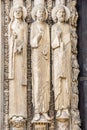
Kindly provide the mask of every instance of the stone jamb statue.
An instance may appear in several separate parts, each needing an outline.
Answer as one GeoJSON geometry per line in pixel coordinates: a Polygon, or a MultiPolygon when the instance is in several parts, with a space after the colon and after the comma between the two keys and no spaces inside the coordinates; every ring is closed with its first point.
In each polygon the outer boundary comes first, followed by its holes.
{"type": "Polygon", "coordinates": [[[32,55],[32,88],[32,94],[34,110],[34,116],[33,121],[38,121],[43,117],[45,121],[49,121],[50,119],[50,118],[47,113],[49,109],[50,93],[50,33],[48,24],[45,22],[48,16],[48,14],[46,8],[45,9],[44,5],[38,4],[40,5],[35,6],[32,11],[32,17],[35,21],[31,26],[31,38],[30,36],[31,41],[32,55]]]}
{"type": "Polygon", "coordinates": [[[27,85],[27,52],[28,34],[28,26],[26,22],[25,21],[26,15],[27,17],[27,12],[24,6],[18,5],[17,6],[13,6],[10,11],[10,16],[11,20],[8,27],[8,31],[9,55],[9,76],[8,74],[9,82],[9,118],[11,118],[15,115],[16,116],[22,116],[26,118],[27,118],[27,85]]]}
{"type": "Polygon", "coordinates": [[[69,118],[70,114],[70,104],[71,84],[71,39],[70,28],[66,21],[68,21],[70,16],[70,12],[68,8],[67,7],[63,5],[59,5],[59,6],[54,7],[52,11],[52,16],[53,20],[57,23],[52,26],[52,36],[51,34],[52,41],[51,39],[52,43],[51,45],[53,50],[53,84],[54,88],[55,102],[55,108],[57,112],[56,114],[56,118],[69,118]]]}

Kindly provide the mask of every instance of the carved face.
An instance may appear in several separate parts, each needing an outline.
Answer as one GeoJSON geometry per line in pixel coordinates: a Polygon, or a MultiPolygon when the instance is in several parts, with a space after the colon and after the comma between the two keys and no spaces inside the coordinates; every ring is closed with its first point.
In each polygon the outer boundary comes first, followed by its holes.
{"type": "Polygon", "coordinates": [[[66,13],[64,8],[62,8],[58,10],[57,14],[56,14],[59,22],[65,22],[66,13]]]}
{"type": "Polygon", "coordinates": [[[45,19],[46,14],[45,9],[38,9],[37,14],[37,20],[42,22],[42,21],[46,20],[45,19]]]}
{"type": "Polygon", "coordinates": [[[18,19],[22,18],[23,14],[23,11],[21,7],[18,7],[18,8],[14,10],[14,16],[17,20],[18,19]]]}
{"type": "Polygon", "coordinates": [[[74,0],[72,2],[73,7],[74,6],[76,6],[77,2],[74,0]]]}

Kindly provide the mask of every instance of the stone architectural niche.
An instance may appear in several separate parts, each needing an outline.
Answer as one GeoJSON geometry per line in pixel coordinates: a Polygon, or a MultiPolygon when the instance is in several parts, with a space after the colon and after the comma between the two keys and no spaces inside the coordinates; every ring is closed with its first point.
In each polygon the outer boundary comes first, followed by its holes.
{"type": "Polygon", "coordinates": [[[68,8],[66,6],[62,5],[58,5],[54,7],[52,11],[52,17],[55,22],[56,20],[56,23],[52,26],[51,35],[51,42],[52,40],[51,44],[53,51],[53,83],[54,91],[55,103],[56,117],[58,130],[70,130],[70,115],[71,93],[71,87],[72,77],[71,73],[72,69],[71,62],[71,37],[70,28],[69,24],[65,23],[69,20],[70,16],[70,12],[68,8]]]}
{"type": "MultiPolygon", "coordinates": [[[[28,33],[28,27],[26,21],[25,23],[25,19],[27,15],[26,8],[21,5],[16,5],[12,7],[10,11],[10,15],[11,21],[10,21],[8,29],[9,29],[8,33],[9,37],[8,39],[9,47],[9,76],[8,74],[9,82],[9,119],[10,119],[15,116],[15,115],[19,117],[15,122],[17,121],[21,122],[21,115],[23,118],[27,118],[27,51],[28,33]]],[[[13,124],[13,129],[16,130],[16,127],[15,129],[13,124]]],[[[25,128],[21,128],[24,130],[25,130],[25,128]]],[[[19,126],[21,127],[20,124],[19,126]]],[[[11,123],[10,121],[9,123],[11,123]]]]}
{"type": "Polygon", "coordinates": [[[43,122],[46,126],[50,121],[51,119],[48,115],[49,106],[50,98],[50,33],[48,24],[44,21],[47,19],[48,14],[46,8],[45,9],[44,5],[39,4],[34,7],[32,11],[32,17],[35,21],[36,22],[32,23],[31,28],[30,45],[31,43],[32,55],[31,57],[32,61],[32,94],[34,111],[34,115],[33,118],[32,123],[35,124],[35,130],[36,130],[36,124],[39,124],[39,130],[46,130],[43,126],[42,128],[43,122]]]}

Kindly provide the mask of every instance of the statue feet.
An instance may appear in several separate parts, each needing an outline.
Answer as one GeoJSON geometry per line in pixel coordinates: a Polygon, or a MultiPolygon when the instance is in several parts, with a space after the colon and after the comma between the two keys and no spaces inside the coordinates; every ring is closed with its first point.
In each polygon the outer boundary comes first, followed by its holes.
{"type": "Polygon", "coordinates": [[[51,118],[49,117],[47,113],[43,113],[43,117],[44,116],[46,120],[51,121],[51,118]]]}
{"type": "Polygon", "coordinates": [[[37,121],[40,120],[40,114],[38,113],[37,112],[34,116],[33,121],[37,121]]]}
{"type": "Polygon", "coordinates": [[[56,118],[61,118],[61,117],[65,118],[69,118],[70,116],[69,110],[67,109],[61,109],[63,110],[58,110],[56,116],[56,118]]]}
{"type": "Polygon", "coordinates": [[[68,109],[64,109],[66,110],[63,110],[62,114],[63,112],[64,116],[68,118],[69,116],[70,118],[70,114],[68,109]]]}

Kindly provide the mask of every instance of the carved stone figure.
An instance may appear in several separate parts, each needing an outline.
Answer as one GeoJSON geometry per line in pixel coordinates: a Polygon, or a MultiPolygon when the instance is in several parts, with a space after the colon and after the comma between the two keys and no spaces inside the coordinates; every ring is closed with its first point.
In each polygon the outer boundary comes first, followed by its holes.
{"type": "Polygon", "coordinates": [[[32,96],[33,100],[34,112],[34,116],[33,120],[36,121],[40,119],[42,114],[46,120],[50,120],[50,118],[47,113],[49,109],[50,91],[50,39],[49,28],[48,23],[47,25],[45,21],[47,18],[47,11],[43,5],[38,5],[34,7],[32,11],[32,17],[35,21],[36,20],[31,26],[31,41],[32,55],[32,90],[33,94],[32,96]]]}
{"type": "Polygon", "coordinates": [[[61,114],[61,113],[67,117],[69,117],[70,100],[71,84],[71,43],[70,32],[70,28],[68,24],[66,22],[69,18],[70,17],[70,13],[68,8],[62,5],[57,7],[54,7],[54,8],[52,12],[52,16],[55,21],[56,18],[57,22],[57,23],[52,26],[52,36],[51,34],[52,40],[53,57],[53,82],[55,98],[55,108],[57,111],[56,118],[57,118],[62,115],[61,114]]]}
{"type": "Polygon", "coordinates": [[[28,29],[26,21],[25,23],[26,14],[27,16],[26,9],[24,7],[17,5],[19,6],[12,7],[12,8],[10,12],[11,21],[9,25],[9,33],[8,31],[9,37],[9,116],[10,118],[15,115],[20,116],[26,117],[27,115],[27,92],[26,88],[27,84],[27,49],[28,33],[28,29]]]}
{"type": "Polygon", "coordinates": [[[72,54],[72,67],[78,69],[79,67],[79,66],[76,55],[72,54]]]}
{"type": "Polygon", "coordinates": [[[72,52],[75,54],[77,54],[77,43],[78,37],[76,32],[76,28],[71,27],[71,34],[72,46],[72,52]]]}
{"type": "Polygon", "coordinates": [[[71,16],[70,20],[70,24],[75,27],[77,26],[78,15],[76,7],[77,1],[78,0],[72,0],[70,6],[71,16]]]}
{"type": "Polygon", "coordinates": [[[80,72],[79,69],[73,68],[72,71],[72,79],[73,81],[77,81],[79,73],[80,72]]]}

